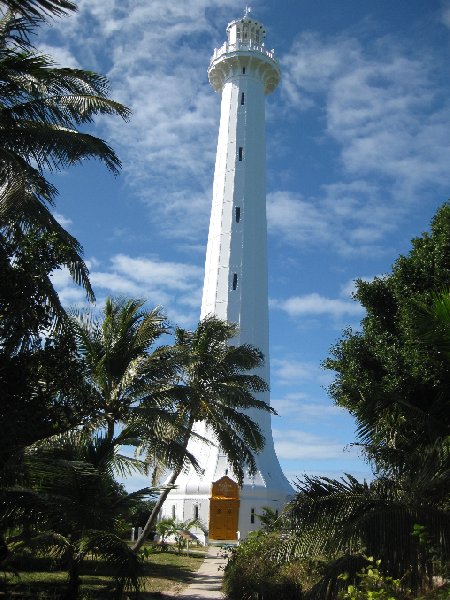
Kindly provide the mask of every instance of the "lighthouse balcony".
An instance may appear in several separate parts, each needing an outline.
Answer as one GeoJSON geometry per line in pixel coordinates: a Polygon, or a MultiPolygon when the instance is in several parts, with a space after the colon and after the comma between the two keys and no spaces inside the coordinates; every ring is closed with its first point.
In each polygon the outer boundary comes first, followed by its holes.
{"type": "Polygon", "coordinates": [[[216,60],[225,54],[232,53],[238,51],[247,51],[258,52],[271,59],[278,63],[278,60],[275,56],[275,50],[267,50],[264,45],[260,45],[250,40],[246,42],[242,41],[237,41],[236,43],[232,43],[225,42],[220,48],[216,48],[212,56],[211,61],[212,62],[216,60]]]}
{"type": "Polygon", "coordinates": [[[258,77],[263,83],[265,95],[271,92],[277,87],[280,80],[280,70],[278,61],[274,56],[274,52],[266,50],[263,45],[259,45],[250,40],[245,42],[239,40],[235,43],[225,42],[222,47],[215,50],[208,71],[209,81],[216,92],[221,91],[225,83],[232,77],[245,75],[249,76],[252,75],[258,77]]]}

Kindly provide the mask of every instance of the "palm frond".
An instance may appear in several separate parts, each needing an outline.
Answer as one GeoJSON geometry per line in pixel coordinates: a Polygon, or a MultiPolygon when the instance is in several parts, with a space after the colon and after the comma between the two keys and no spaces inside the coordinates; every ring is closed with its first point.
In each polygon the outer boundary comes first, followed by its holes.
{"type": "Polygon", "coordinates": [[[127,588],[138,591],[141,585],[141,579],[143,575],[143,564],[137,554],[129,547],[127,543],[114,534],[104,531],[94,530],[86,531],[80,545],[80,550],[85,554],[90,552],[94,555],[102,558],[113,568],[114,576],[117,582],[127,588]]]}
{"type": "Polygon", "coordinates": [[[9,10],[14,13],[18,13],[29,19],[40,18],[44,16],[62,16],[66,14],[77,10],[76,4],[68,0],[1,0],[1,3],[9,10]]]}

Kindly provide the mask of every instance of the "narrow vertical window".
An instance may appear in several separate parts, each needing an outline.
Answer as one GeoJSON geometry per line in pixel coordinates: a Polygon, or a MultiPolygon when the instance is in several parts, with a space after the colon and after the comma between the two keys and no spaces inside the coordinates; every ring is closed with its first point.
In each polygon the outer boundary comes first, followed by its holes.
{"type": "Polygon", "coordinates": [[[251,520],[251,524],[254,524],[255,522],[255,509],[253,508],[251,508],[251,516],[250,514],[251,519],[249,520],[251,520]]]}
{"type": "Polygon", "coordinates": [[[228,475],[228,469],[225,469],[225,475],[228,475]]]}
{"type": "Polygon", "coordinates": [[[237,289],[237,282],[238,278],[237,273],[235,273],[233,274],[232,289],[235,290],[237,289]]]}
{"type": "Polygon", "coordinates": [[[176,513],[176,505],[172,505],[172,518],[175,519],[176,513]]]}
{"type": "Polygon", "coordinates": [[[199,509],[198,505],[195,505],[194,508],[194,519],[199,519],[199,509]]]}
{"type": "Polygon", "coordinates": [[[241,161],[243,160],[243,147],[239,147],[238,152],[238,160],[241,161]]]}
{"type": "Polygon", "coordinates": [[[245,94],[243,91],[241,94],[241,105],[245,105],[245,94]]]}
{"type": "Polygon", "coordinates": [[[235,207],[235,219],[238,224],[240,221],[241,211],[240,207],[235,207]]]}
{"type": "Polygon", "coordinates": [[[246,74],[246,69],[244,66],[242,69],[242,74],[246,74]]]}

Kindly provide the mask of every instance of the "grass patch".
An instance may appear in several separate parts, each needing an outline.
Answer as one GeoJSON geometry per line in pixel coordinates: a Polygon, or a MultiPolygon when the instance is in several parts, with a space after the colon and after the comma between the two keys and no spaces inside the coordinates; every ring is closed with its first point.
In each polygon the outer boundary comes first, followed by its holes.
{"type": "MultiPolygon", "coordinates": [[[[0,581],[0,598],[47,600],[60,600],[63,596],[67,581],[67,572],[55,568],[55,564],[50,559],[29,557],[17,557],[10,565],[11,571],[6,573],[0,581]]],[[[204,552],[193,553],[189,556],[170,552],[151,554],[145,562],[145,576],[143,580],[143,592],[141,596],[142,600],[152,598],[155,592],[179,591],[189,583],[204,560],[204,552]]],[[[84,561],[82,570],[80,599],[88,600],[112,598],[112,592],[109,588],[112,583],[112,574],[110,569],[102,560],[95,560],[91,558],[84,561]]]]}

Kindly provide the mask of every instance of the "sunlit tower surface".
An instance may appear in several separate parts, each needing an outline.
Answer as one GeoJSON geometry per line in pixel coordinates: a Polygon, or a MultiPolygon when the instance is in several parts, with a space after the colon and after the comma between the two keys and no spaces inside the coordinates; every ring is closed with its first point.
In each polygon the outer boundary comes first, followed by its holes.
{"type": "MultiPolygon", "coordinates": [[[[214,177],[211,215],[207,248],[201,317],[213,315],[239,324],[240,331],[236,344],[252,344],[263,352],[266,364],[256,372],[269,383],[269,332],[268,309],[266,195],[265,96],[275,90],[280,80],[280,69],[273,50],[267,50],[264,44],[265,27],[251,17],[247,8],[244,17],[231,22],[227,28],[227,40],[220,49],[215,49],[208,71],[209,80],[214,90],[221,93],[221,112],[214,177]]],[[[198,517],[205,525],[210,539],[232,540],[260,527],[258,516],[266,506],[276,512],[281,510],[292,493],[292,488],[282,472],[274,449],[270,414],[255,410],[248,413],[259,425],[266,441],[264,450],[257,456],[258,473],[252,477],[247,475],[241,488],[237,485],[232,471],[222,450],[217,445],[193,440],[188,447],[205,471],[201,476],[191,469],[176,480],[177,489],[171,491],[165,504],[163,516],[185,521],[198,517]]],[[[214,439],[203,423],[195,430],[203,437],[214,439]]],[[[256,396],[269,403],[271,395],[267,392],[256,396]]]]}

